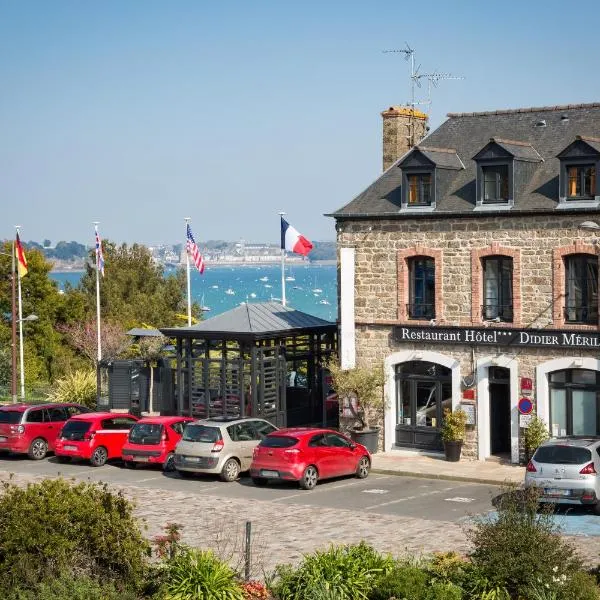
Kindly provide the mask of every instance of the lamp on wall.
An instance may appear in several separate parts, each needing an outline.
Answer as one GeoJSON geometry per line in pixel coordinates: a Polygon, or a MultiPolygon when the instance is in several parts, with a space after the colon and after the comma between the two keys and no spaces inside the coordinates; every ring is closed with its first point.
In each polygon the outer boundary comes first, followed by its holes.
{"type": "Polygon", "coordinates": [[[577,368],[581,368],[583,365],[583,359],[580,357],[576,357],[571,364],[571,366],[577,368]]]}
{"type": "Polygon", "coordinates": [[[585,230],[600,231],[600,225],[597,223],[593,221],[584,221],[578,225],[578,229],[585,230]]]}
{"type": "Polygon", "coordinates": [[[418,351],[415,351],[413,355],[413,359],[416,360],[420,360],[424,357],[423,356],[422,352],[418,351]]]}

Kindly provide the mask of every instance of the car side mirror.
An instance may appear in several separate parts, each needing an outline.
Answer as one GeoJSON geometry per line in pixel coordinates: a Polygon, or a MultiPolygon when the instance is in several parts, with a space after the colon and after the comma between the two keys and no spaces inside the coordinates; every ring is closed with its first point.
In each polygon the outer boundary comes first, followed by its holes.
{"type": "Polygon", "coordinates": [[[351,442],[349,446],[351,450],[355,450],[357,447],[356,443],[351,442]]]}

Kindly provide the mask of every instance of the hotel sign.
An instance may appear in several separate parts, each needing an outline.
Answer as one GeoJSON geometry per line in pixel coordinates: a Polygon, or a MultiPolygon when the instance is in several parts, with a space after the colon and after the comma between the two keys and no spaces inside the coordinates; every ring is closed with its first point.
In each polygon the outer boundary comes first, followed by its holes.
{"type": "Polygon", "coordinates": [[[531,329],[442,327],[432,326],[426,327],[406,326],[394,326],[394,339],[399,342],[421,342],[426,343],[479,345],[521,347],[577,348],[582,349],[600,349],[600,332],[572,331],[563,330],[531,329]]]}

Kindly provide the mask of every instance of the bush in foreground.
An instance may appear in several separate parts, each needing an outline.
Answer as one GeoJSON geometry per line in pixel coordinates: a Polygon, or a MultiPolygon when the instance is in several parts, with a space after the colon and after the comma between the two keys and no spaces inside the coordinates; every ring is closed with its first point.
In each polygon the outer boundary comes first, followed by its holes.
{"type": "Polygon", "coordinates": [[[20,487],[11,482],[2,482],[0,501],[0,579],[3,585],[3,592],[14,590],[39,590],[41,585],[49,584],[54,580],[67,581],[70,577],[75,581],[92,581],[110,582],[119,590],[139,588],[142,584],[149,547],[133,514],[133,506],[122,494],[109,491],[106,485],[85,483],[73,484],[62,479],[55,479],[20,487]]]}

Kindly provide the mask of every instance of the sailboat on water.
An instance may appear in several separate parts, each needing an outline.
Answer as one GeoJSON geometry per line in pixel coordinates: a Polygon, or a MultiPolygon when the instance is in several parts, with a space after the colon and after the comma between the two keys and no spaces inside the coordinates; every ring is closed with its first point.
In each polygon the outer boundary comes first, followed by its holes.
{"type": "Polygon", "coordinates": [[[211,310],[211,308],[205,305],[204,300],[204,294],[202,294],[200,305],[200,311],[205,312],[207,312],[211,310]]]}

